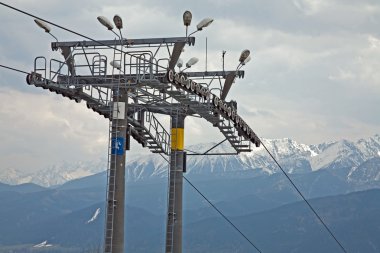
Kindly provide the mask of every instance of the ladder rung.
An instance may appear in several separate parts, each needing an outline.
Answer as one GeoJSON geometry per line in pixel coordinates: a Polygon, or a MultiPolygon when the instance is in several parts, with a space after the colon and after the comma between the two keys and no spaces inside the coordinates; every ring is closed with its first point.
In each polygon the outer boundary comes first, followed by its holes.
{"type": "Polygon", "coordinates": [[[250,152],[253,150],[249,149],[236,149],[237,152],[250,152]]]}
{"type": "Polygon", "coordinates": [[[243,145],[233,145],[233,147],[238,148],[250,147],[248,146],[250,145],[241,144],[243,145]]]}

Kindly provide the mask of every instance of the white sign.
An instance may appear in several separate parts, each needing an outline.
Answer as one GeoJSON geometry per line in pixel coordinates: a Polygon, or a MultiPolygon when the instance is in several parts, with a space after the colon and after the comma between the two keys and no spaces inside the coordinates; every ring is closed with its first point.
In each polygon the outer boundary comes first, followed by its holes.
{"type": "Polygon", "coordinates": [[[114,102],[113,105],[113,115],[112,113],[113,119],[118,119],[122,120],[125,119],[125,102],[114,102]]]}

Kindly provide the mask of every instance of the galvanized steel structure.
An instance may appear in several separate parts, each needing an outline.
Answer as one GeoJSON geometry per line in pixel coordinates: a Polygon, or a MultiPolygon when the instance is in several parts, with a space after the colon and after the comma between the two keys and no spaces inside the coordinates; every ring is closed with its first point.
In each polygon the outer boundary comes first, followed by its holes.
{"type": "Polygon", "coordinates": [[[236,101],[225,101],[228,91],[235,79],[244,77],[243,70],[197,72],[183,71],[175,71],[176,65],[185,46],[195,46],[195,37],[154,38],[142,39],[124,39],[121,34],[113,40],[55,42],[51,44],[53,50],[60,50],[63,60],[48,59],[38,56],[34,62],[34,70],[27,77],[27,83],[54,92],[77,102],[84,101],[88,108],[102,115],[109,120],[109,130],[106,219],[104,241],[104,252],[124,253],[124,217],[125,195],[125,155],[130,146],[131,137],[154,153],[161,154],[170,164],[169,174],[166,240],[166,252],[182,253],[182,177],[186,164],[186,153],[184,149],[184,138],[185,118],[191,116],[201,117],[218,129],[237,154],[241,152],[250,152],[253,144],[259,147],[260,141],[245,121],[238,115],[236,101]],[[166,115],[171,118],[170,131],[166,130],[157,115],[166,115]]]}

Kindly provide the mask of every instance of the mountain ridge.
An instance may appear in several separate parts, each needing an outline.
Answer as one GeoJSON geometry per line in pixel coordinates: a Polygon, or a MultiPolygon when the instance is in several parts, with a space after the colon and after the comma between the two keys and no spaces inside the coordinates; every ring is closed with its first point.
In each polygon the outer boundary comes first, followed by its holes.
{"type": "MultiPolygon", "coordinates": [[[[277,207],[262,211],[234,216],[228,215],[235,225],[262,250],[266,252],[336,252],[340,249],[334,242],[302,200],[291,203],[286,203],[277,207]]],[[[42,219],[23,219],[23,226],[0,226],[0,234],[4,235],[0,240],[1,245],[0,252],[10,252],[5,249],[12,247],[23,247],[24,251],[16,252],[26,252],[38,243],[46,241],[55,247],[53,252],[71,252],[67,249],[77,249],[73,252],[88,252],[83,249],[90,249],[96,246],[100,248],[100,242],[103,235],[104,223],[104,201],[99,202],[94,199],[91,203],[75,208],[48,216],[40,214],[42,219]],[[92,222],[88,223],[97,211],[99,215],[92,222]]],[[[311,199],[310,202],[349,252],[377,252],[380,247],[378,236],[380,232],[380,220],[378,216],[380,205],[377,200],[380,196],[380,188],[352,193],[311,199]]],[[[252,247],[243,238],[210,207],[208,207],[209,215],[199,214],[197,209],[189,210],[185,213],[184,246],[185,251],[198,252],[252,252],[252,247]]],[[[126,246],[130,252],[160,252],[164,249],[165,215],[155,213],[145,209],[126,205],[126,246]]],[[[20,220],[12,210],[7,211],[2,210],[3,214],[14,220],[20,220]]],[[[50,203],[49,209],[58,209],[54,207],[55,203],[50,203]]],[[[33,252],[47,252],[38,250],[33,248],[33,252]]],[[[31,214],[25,213],[25,218],[31,214]]]]}
{"type": "MultiPolygon", "coordinates": [[[[342,140],[313,145],[302,144],[288,138],[278,139],[262,139],[264,144],[287,172],[291,174],[304,173],[325,169],[351,168],[350,176],[359,174],[354,172],[366,161],[376,157],[380,157],[380,135],[377,134],[366,139],[360,139],[356,141],[342,140]]],[[[209,156],[191,156],[191,150],[195,150],[199,153],[207,150],[217,143],[204,143],[193,145],[188,147],[187,173],[202,176],[247,173],[251,176],[264,175],[269,175],[280,172],[276,165],[268,155],[263,147],[255,148],[249,153],[242,153],[235,156],[221,156],[217,155],[209,156]]],[[[71,180],[95,174],[106,170],[106,159],[99,159],[95,161],[59,164],[34,173],[25,173],[16,169],[0,170],[0,182],[10,184],[33,183],[47,187],[62,184],[71,180]]],[[[155,154],[139,155],[126,161],[126,181],[136,181],[167,177],[168,163],[161,157],[155,154]]],[[[211,153],[224,153],[233,151],[229,144],[223,143],[211,151],[211,153]]],[[[354,180],[348,176],[347,175],[347,180],[354,180]]],[[[380,180],[380,174],[375,180],[380,180]]]]}

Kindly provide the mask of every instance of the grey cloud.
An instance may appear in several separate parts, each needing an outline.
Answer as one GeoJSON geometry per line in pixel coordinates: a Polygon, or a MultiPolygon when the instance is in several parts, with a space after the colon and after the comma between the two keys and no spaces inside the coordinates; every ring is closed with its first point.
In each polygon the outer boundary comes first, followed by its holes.
{"type": "MultiPolygon", "coordinates": [[[[216,20],[210,27],[197,34],[196,47],[185,49],[184,60],[197,55],[201,60],[194,69],[204,70],[205,38],[209,40],[209,68],[221,68],[221,51],[226,49],[226,68],[235,69],[240,49],[251,48],[253,60],[244,67],[246,74],[244,79],[236,81],[227,97],[238,100],[240,114],[261,136],[272,138],[290,137],[302,142],[317,143],[330,139],[357,137],[374,134],[380,127],[378,112],[380,93],[380,78],[376,71],[380,63],[380,51],[373,46],[380,37],[379,30],[380,4],[377,0],[373,1],[338,0],[322,1],[326,6],[315,6],[313,0],[244,1],[197,0],[193,1],[144,0],[136,2],[118,0],[106,4],[102,1],[53,1],[7,1],[40,16],[95,38],[103,39],[112,38],[111,34],[97,22],[96,16],[105,15],[111,19],[116,12],[124,17],[127,37],[147,37],[182,36],[185,32],[182,22],[182,12],[187,9],[193,12],[193,27],[204,17],[212,17],[216,20]]],[[[18,127],[13,126],[8,122],[10,115],[0,114],[0,131],[6,129],[2,138],[7,144],[0,144],[0,150],[8,155],[0,157],[2,163],[15,158],[42,165],[32,157],[42,158],[43,152],[54,151],[48,162],[52,163],[63,158],[58,153],[67,153],[66,159],[78,159],[82,156],[92,158],[87,149],[95,140],[106,134],[105,120],[91,117],[92,112],[72,110],[80,105],[65,103],[42,89],[26,86],[23,75],[0,69],[0,88],[20,93],[16,96],[8,93],[7,98],[24,99],[35,96],[47,97],[44,112],[52,106],[61,120],[46,119],[46,124],[52,124],[53,128],[39,125],[40,116],[36,113],[35,120],[27,119],[27,131],[22,128],[22,111],[29,107],[24,105],[12,110],[18,127]],[[20,150],[17,154],[12,156],[12,150],[20,150]],[[39,143],[44,135],[44,147],[39,143]],[[59,110],[54,104],[63,104],[59,110]],[[15,136],[14,142],[6,136],[15,136]],[[30,145],[25,147],[25,139],[30,145]]],[[[62,59],[58,52],[51,52],[50,46],[51,38],[36,26],[31,18],[0,7],[0,18],[3,24],[0,28],[0,63],[17,67],[27,71],[32,70],[34,57],[41,55],[62,59]]],[[[186,143],[203,142],[205,138],[216,141],[222,136],[202,120],[189,118],[186,122],[188,133],[186,143]]],[[[61,40],[82,39],[53,27],[54,34],[61,40]]],[[[99,144],[99,155],[103,144],[99,144]]]]}
{"type": "Polygon", "coordinates": [[[257,109],[257,105],[256,104],[256,108],[252,108],[247,106],[248,105],[242,104],[243,105],[238,104],[238,108],[239,114],[244,115],[245,115],[248,117],[264,117],[272,120],[278,117],[272,111],[261,109],[257,109]]]}
{"type": "MultiPolygon", "coordinates": [[[[321,33],[333,33],[342,29],[354,32],[369,32],[378,33],[377,24],[379,21],[379,2],[369,0],[361,1],[318,1],[326,4],[326,8],[322,8],[311,15],[307,15],[312,1],[306,0],[295,0],[291,1],[287,0],[267,1],[263,0],[247,1],[208,1],[206,2],[197,0],[190,3],[176,2],[162,0],[155,3],[165,7],[161,10],[169,15],[179,15],[179,12],[189,9],[200,19],[205,16],[211,16],[217,19],[232,19],[239,23],[256,27],[286,31],[293,33],[300,33],[317,35],[321,33]],[[202,8],[208,5],[212,5],[212,8],[202,8]]],[[[149,1],[143,1],[147,6],[152,3],[149,1]]]]}

